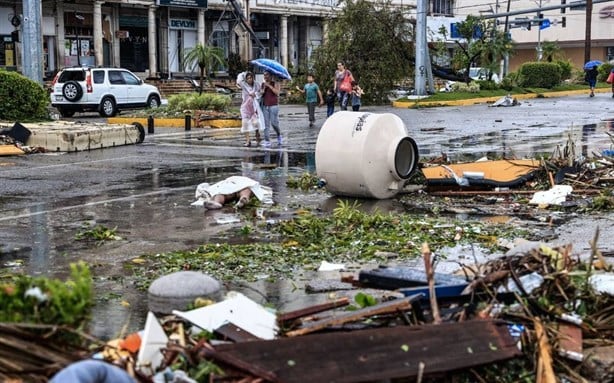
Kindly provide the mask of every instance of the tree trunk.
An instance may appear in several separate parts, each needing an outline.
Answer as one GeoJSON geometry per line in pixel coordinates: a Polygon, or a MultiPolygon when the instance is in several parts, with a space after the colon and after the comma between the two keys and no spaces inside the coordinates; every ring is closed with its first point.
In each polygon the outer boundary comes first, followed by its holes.
{"type": "Polygon", "coordinates": [[[205,69],[204,67],[200,67],[200,84],[199,95],[201,95],[203,91],[204,83],[204,73],[205,69]]]}

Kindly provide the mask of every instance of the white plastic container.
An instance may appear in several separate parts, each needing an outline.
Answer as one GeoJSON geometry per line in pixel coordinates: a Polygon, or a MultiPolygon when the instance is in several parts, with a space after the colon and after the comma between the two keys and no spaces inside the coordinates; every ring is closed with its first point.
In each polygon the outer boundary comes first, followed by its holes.
{"type": "Polygon", "coordinates": [[[408,179],[417,168],[419,157],[417,145],[408,135],[404,124],[399,117],[391,113],[377,114],[362,112],[339,111],[329,117],[320,130],[316,144],[315,158],[317,175],[325,180],[327,190],[336,195],[382,199],[394,197],[404,185],[404,181],[408,179]]]}

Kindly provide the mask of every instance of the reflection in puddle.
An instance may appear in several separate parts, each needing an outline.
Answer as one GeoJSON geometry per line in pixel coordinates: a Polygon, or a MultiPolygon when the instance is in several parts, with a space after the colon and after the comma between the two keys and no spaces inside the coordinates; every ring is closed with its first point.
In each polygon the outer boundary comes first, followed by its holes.
{"type": "Polygon", "coordinates": [[[468,134],[453,138],[445,142],[431,143],[429,138],[414,137],[418,143],[421,155],[434,155],[440,153],[446,153],[451,162],[470,162],[485,156],[490,159],[501,158],[539,158],[545,156],[550,157],[555,150],[563,148],[570,139],[575,145],[576,153],[588,157],[612,146],[611,138],[606,132],[614,130],[614,120],[605,120],[595,124],[565,127],[541,125],[534,129],[521,127],[491,132],[482,135],[468,134]]]}

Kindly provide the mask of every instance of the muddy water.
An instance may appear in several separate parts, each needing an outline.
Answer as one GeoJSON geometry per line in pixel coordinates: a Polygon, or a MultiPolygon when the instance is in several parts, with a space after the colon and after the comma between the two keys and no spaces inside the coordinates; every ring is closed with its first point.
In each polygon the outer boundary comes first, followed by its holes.
{"type": "MultiPolygon", "coordinates": [[[[191,206],[196,186],[201,182],[215,182],[231,175],[243,174],[274,188],[276,205],[264,213],[274,219],[283,219],[300,207],[320,209],[325,215],[336,206],[337,200],[324,192],[304,192],[286,187],[287,179],[315,170],[314,150],[318,129],[307,129],[307,119],[302,107],[286,107],[281,121],[286,141],[281,149],[242,148],[242,138],[236,130],[194,130],[187,133],[177,129],[159,129],[141,145],[70,154],[44,154],[0,159],[0,275],[10,271],[65,278],[69,263],[82,259],[90,264],[95,279],[96,303],[91,331],[94,335],[106,338],[115,337],[125,324],[128,330],[138,330],[143,326],[147,305],[144,292],[135,288],[131,270],[126,266],[141,255],[192,248],[207,242],[234,241],[223,234],[229,226],[217,224],[220,212],[205,212],[191,206]],[[116,229],[123,240],[97,244],[74,240],[85,225],[101,225],[116,229]]],[[[612,123],[593,115],[586,124],[556,122],[556,116],[573,107],[550,106],[552,118],[513,119],[514,114],[524,114],[537,104],[532,104],[524,109],[495,111],[469,107],[468,112],[441,109],[421,111],[373,108],[372,112],[396,112],[406,123],[411,135],[418,144],[421,157],[432,157],[445,153],[453,160],[472,160],[487,155],[491,157],[549,155],[572,136],[580,153],[587,155],[609,147],[611,142],[606,132],[612,132],[612,123]]],[[[326,300],[327,294],[304,295],[303,284],[317,275],[314,271],[306,270],[297,274],[295,280],[265,283],[229,285],[262,302],[267,301],[284,311],[326,300]]],[[[361,201],[363,208],[398,212],[404,208],[396,199],[383,201],[361,201]]],[[[576,223],[567,229],[567,235],[590,229],[589,225],[576,223]]],[[[611,217],[604,217],[600,224],[612,227],[611,217]]],[[[582,238],[589,238],[591,233],[585,231],[582,238]]],[[[324,120],[320,110],[317,119],[324,120]]]]}

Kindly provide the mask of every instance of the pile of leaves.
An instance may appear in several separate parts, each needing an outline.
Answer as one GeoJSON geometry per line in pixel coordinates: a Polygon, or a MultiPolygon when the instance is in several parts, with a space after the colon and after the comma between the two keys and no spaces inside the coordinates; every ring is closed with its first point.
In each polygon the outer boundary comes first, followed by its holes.
{"type": "Polygon", "coordinates": [[[484,222],[452,221],[442,218],[417,217],[413,215],[362,211],[358,203],[340,201],[331,216],[326,217],[308,210],[299,210],[292,219],[274,222],[248,220],[245,226],[234,231],[235,241],[222,240],[218,243],[204,244],[193,250],[163,253],[142,257],[146,262],[131,265],[136,273],[139,287],[145,288],[155,279],[163,275],[182,270],[198,270],[224,281],[242,280],[251,281],[264,278],[271,280],[293,277],[295,273],[301,270],[315,269],[323,261],[353,264],[370,261],[389,262],[386,254],[395,253],[398,262],[420,256],[420,244],[427,241],[435,249],[462,243],[477,243],[494,251],[498,251],[497,238],[513,238],[525,236],[524,230],[484,222]]]}

